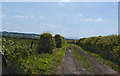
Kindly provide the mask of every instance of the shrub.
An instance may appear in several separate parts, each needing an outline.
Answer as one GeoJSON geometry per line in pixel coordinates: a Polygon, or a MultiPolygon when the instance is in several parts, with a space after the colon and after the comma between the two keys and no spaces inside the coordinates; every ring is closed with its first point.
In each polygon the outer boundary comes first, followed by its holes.
{"type": "Polygon", "coordinates": [[[53,37],[50,33],[44,33],[40,35],[39,43],[37,51],[39,53],[52,53],[52,49],[55,48],[55,41],[53,37]]]}
{"type": "Polygon", "coordinates": [[[84,49],[98,54],[102,56],[104,58],[110,60],[114,62],[115,61],[116,62],[120,62],[118,59],[120,58],[120,46],[119,48],[120,44],[120,36],[116,35],[111,35],[107,36],[102,36],[104,37],[100,36],[96,37],[82,38],[79,40],[78,40],[76,44],[80,46],[84,49]]]}
{"type": "Polygon", "coordinates": [[[62,36],[61,35],[62,40],[62,44],[63,46],[66,42],[67,43],[66,39],[62,36]]]}
{"type": "Polygon", "coordinates": [[[62,44],[62,39],[60,35],[58,34],[56,34],[55,37],[56,48],[61,48],[62,44]]]}

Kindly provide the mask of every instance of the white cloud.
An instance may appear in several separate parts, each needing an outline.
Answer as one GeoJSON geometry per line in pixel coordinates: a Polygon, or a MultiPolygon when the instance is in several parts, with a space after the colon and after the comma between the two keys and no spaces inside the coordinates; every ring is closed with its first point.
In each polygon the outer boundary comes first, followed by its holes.
{"type": "Polygon", "coordinates": [[[18,15],[13,17],[17,18],[30,18],[28,16],[24,16],[23,16],[18,15]]]}
{"type": "Polygon", "coordinates": [[[78,21],[82,22],[84,20],[81,19],[78,21]]]}
{"type": "Polygon", "coordinates": [[[2,15],[0,15],[0,18],[2,18],[2,15]]]}
{"type": "Polygon", "coordinates": [[[61,2],[71,2],[71,0],[61,0],[61,2]]]}
{"type": "Polygon", "coordinates": [[[30,16],[30,18],[34,18],[36,16],[30,16]]]}
{"type": "Polygon", "coordinates": [[[84,20],[89,21],[93,21],[93,19],[91,18],[87,18],[84,20]]]}
{"type": "Polygon", "coordinates": [[[4,14],[1,16],[4,18],[7,16],[4,14]]]}
{"type": "Polygon", "coordinates": [[[84,15],[80,14],[78,14],[79,17],[80,15],[80,17],[84,15]]]}
{"type": "Polygon", "coordinates": [[[104,20],[102,18],[98,18],[94,21],[97,22],[102,22],[104,20]]]}
{"type": "Polygon", "coordinates": [[[17,15],[13,17],[17,18],[35,18],[35,16],[28,16],[17,15]]]}
{"type": "Polygon", "coordinates": [[[63,6],[63,3],[62,2],[58,2],[59,7],[60,6],[63,6]]]}
{"type": "Polygon", "coordinates": [[[44,16],[39,16],[40,19],[44,18],[44,16]]]}
{"type": "Polygon", "coordinates": [[[102,22],[104,20],[101,18],[95,18],[97,19],[90,18],[86,18],[85,21],[92,22],[102,22]]]}
{"type": "Polygon", "coordinates": [[[25,18],[30,19],[37,18],[42,19],[45,17],[43,16],[39,16],[37,17],[32,15],[30,16],[25,16],[21,15],[17,15],[15,16],[14,17],[14,18],[23,19],[27,19],[25,18]]]}
{"type": "Polygon", "coordinates": [[[52,24],[45,24],[45,27],[49,27],[54,28],[56,26],[52,24]]]}
{"type": "Polygon", "coordinates": [[[0,18],[5,18],[7,16],[3,14],[2,15],[1,13],[0,18]]]}
{"type": "Polygon", "coordinates": [[[41,23],[39,24],[42,28],[47,30],[48,29],[60,29],[61,27],[61,25],[60,24],[56,24],[46,23],[41,23]]]}

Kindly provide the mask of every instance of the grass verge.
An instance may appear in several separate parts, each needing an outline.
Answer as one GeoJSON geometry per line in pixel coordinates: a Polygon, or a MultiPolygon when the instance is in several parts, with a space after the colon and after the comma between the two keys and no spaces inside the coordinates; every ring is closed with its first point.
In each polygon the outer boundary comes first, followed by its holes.
{"type": "Polygon", "coordinates": [[[75,58],[80,61],[80,63],[82,67],[83,68],[89,71],[92,71],[92,67],[93,68],[91,63],[84,57],[79,54],[78,51],[75,50],[71,44],[70,46],[73,53],[74,58],[75,58]]]}
{"type": "Polygon", "coordinates": [[[26,60],[25,59],[23,63],[27,63],[23,65],[26,66],[25,69],[26,67],[25,72],[29,71],[28,70],[32,73],[30,74],[52,74],[50,73],[54,71],[52,70],[56,70],[54,69],[59,66],[60,64],[61,66],[61,62],[65,52],[67,45],[63,45],[65,46],[62,46],[62,48],[56,48],[54,49],[52,54],[45,53],[39,54],[33,56],[29,56],[26,60]]]}
{"type": "Polygon", "coordinates": [[[96,59],[97,57],[97,61],[98,60],[104,64],[117,71],[120,69],[120,67],[116,64],[110,61],[105,59],[99,55],[95,53],[90,52],[86,50],[83,50],[80,46],[74,45],[75,46],[79,48],[86,53],[90,55],[95,57],[96,59]]]}

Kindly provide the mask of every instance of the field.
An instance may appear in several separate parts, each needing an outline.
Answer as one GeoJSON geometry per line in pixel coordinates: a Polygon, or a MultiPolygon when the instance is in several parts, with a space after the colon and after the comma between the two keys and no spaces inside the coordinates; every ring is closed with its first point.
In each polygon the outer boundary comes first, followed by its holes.
{"type": "Polygon", "coordinates": [[[66,44],[60,48],[55,48],[54,47],[53,52],[52,54],[44,53],[39,54],[37,53],[36,52],[38,46],[39,40],[37,39],[28,39],[14,38],[10,37],[12,38],[3,38],[3,46],[2,44],[3,49],[2,51],[4,54],[5,55],[8,66],[9,73],[16,74],[43,74],[41,73],[46,74],[47,72],[47,74],[52,72],[57,66],[61,64],[61,60],[64,54],[66,48],[66,44]],[[33,44],[31,49],[31,44],[33,40],[33,44]]]}
{"type": "Polygon", "coordinates": [[[49,33],[44,33],[40,35],[40,38],[36,38],[18,37],[10,37],[4,36],[2,39],[2,52],[6,60],[7,64],[7,68],[8,74],[118,74],[119,71],[120,73],[119,58],[119,42],[118,37],[120,36],[115,35],[99,37],[81,38],[83,39],[77,40],[67,40],[63,37],[57,34],[58,35],[53,36],[49,33]],[[113,45],[114,43],[114,47],[113,45]]]}

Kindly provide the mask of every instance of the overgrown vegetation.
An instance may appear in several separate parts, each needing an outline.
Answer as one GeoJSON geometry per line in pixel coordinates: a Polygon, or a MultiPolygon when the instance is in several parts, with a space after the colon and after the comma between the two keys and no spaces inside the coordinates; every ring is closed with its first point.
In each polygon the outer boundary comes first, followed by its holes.
{"type": "Polygon", "coordinates": [[[55,40],[51,34],[49,33],[44,33],[40,35],[39,43],[37,51],[39,53],[52,53],[52,49],[56,48],[55,47],[55,40]]]}
{"type": "Polygon", "coordinates": [[[67,39],[67,42],[70,44],[74,44],[75,42],[75,40],[73,39],[67,39]]]}
{"type": "Polygon", "coordinates": [[[106,59],[105,59],[99,55],[95,53],[93,53],[89,51],[83,49],[79,46],[75,45],[73,45],[79,48],[86,53],[90,55],[95,57],[96,58],[101,62],[102,62],[102,63],[107,65],[113,69],[118,71],[118,67],[120,67],[118,65],[106,59]]]}
{"type": "Polygon", "coordinates": [[[120,45],[120,34],[119,36],[117,35],[111,35],[109,36],[102,36],[104,37],[100,36],[96,37],[82,38],[79,40],[77,40],[75,44],[79,45],[80,46],[85,50],[98,54],[105,59],[106,59],[113,62],[113,63],[117,63],[115,64],[119,65],[116,69],[116,70],[120,72],[120,48],[119,49],[120,45]]]}
{"type": "Polygon", "coordinates": [[[15,74],[28,73],[29,71],[30,70],[24,71],[24,70],[26,66],[23,66],[26,64],[22,61],[28,59],[29,56],[36,54],[36,47],[38,43],[38,40],[33,40],[34,42],[32,50],[30,47],[32,40],[33,39],[21,39],[7,38],[2,38],[2,52],[5,57],[5,60],[6,58],[9,73],[15,74]]]}
{"type": "Polygon", "coordinates": [[[37,39],[30,38],[26,39],[26,38],[24,39],[8,37],[2,38],[2,52],[5,57],[6,61],[7,61],[8,71],[11,74],[48,74],[52,72],[55,68],[61,64],[61,60],[64,55],[67,45],[67,43],[64,43],[61,48],[55,48],[55,42],[53,42],[54,38],[51,34],[47,33],[43,33],[45,34],[41,34],[41,36],[39,40],[37,39]],[[44,49],[42,48],[38,53],[38,46],[43,47],[44,47],[44,49]],[[51,51],[51,47],[52,48],[52,52],[47,52],[49,51],[51,51]],[[42,52],[42,54],[40,51],[46,51],[46,52],[42,52]],[[48,47],[47,51],[46,50],[47,46],[48,47]],[[46,43],[44,46],[44,42],[46,43]],[[49,46],[47,45],[48,43],[49,45],[49,46]],[[32,49],[31,47],[32,45],[32,49]],[[48,50],[49,48],[50,50],[48,50]]]}
{"type": "Polygon", "coordinates": [[[56,48],[61,48],[62,44],[62,37],[58,34],[55,35],[56,48]]]}

